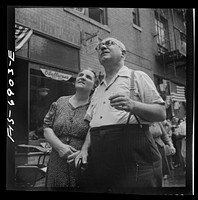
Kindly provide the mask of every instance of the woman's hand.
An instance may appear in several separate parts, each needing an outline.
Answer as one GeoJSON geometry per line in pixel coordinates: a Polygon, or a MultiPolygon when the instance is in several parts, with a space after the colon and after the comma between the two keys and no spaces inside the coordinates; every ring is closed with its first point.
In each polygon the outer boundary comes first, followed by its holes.
{"type": "Polygon", "coordinates": [[[80,152],[81,151],[77,151],[71,154],[67,157],[67,163],[69,163],[73,162],[80,152]]]}
{"type": "Polygon", "coordinates": [[[171,145],[170,147],[171,155],[174,155],[176,152],[176,148],[175,150],[174,146],[171,145]]]}
{"type": "Polygon", "coordinates": [[[65,144],[63,144],[62,143],[61,148],[58,149],[58,153],[61,158],[63,158],[63,157],[67,159],[68,159],[68,156],[72,154],[77,152],[77,150],[73,147],[69,145],[65,144]]]}

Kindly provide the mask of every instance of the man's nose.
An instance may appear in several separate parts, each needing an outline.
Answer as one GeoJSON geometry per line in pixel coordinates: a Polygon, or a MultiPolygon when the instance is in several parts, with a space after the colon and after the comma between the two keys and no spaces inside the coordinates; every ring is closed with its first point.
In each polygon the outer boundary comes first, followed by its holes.
{"type": "Polygon", "coordinates": [[[86,78],[84,74],[83,76],[81,76],[80,80],[85,80],[86,78]]]}
{"type": "Polygon", "coordinates": [[[106,49],[108,47],[104,44],[105,43],[101,44],[101,50],[106,49]]]}

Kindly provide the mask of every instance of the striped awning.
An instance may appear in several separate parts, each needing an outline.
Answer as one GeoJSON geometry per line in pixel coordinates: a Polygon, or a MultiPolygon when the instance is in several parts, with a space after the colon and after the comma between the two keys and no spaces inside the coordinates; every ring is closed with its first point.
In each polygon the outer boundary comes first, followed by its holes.
{"type": "Polygon", "coordinates": [[[23,47],[23,46],[30,38],[33,32],[34,31],[29,28],[25,27],[21,25],[15,24],[15,52],[16,52],[23,47]]]}

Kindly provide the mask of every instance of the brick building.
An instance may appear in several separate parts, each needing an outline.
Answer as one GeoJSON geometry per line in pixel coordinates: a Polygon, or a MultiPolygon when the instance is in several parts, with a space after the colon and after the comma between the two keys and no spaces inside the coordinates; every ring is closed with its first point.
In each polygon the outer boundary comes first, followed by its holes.
{"type": "Polygon", "coordinates": [[[96,44],[105,37],[111,36],[117,38],[125,44],[127,51],[127,55],[125,63],[127,67],[146,72],[153,80],[159,92],[167,102],[167,113],[168,119],[175,115],[182,119],[185,115],[185,97],[186,75],[186,38],[185,9],[181,9],[115,8],[65,8],[59,7],[53,8],[43,7],[21,8],[15,8],[15,33],[20,30],[25,30],[27,38],[15,44],[16,64],[16,76],[15,85],[17,96],[16,118],[15,137],[16,144],[31,144],[36,141],[30,139],[31,133],[35,132],[42,140],[42,132],[40,128],[42,125],[42,120],[52,102],[62,95],[74,94],[74,81],[76,76],[80,69],[87,68],[91,68],[96,71],[98,75],[103,75],[104,71],[98,60],[95,48],[96,44]]]}
{"type": "Polygon", "coordinates": [[[21,135],[18,135],[18,140],[28,139],[27,132],[34,130],[40,126],[37,118],[37,112],[43,109],[43,113],[38,114],[41,119],[52,102],[62,95],[67,95],[74,92],[73,82],[79,70],[85,68],[91,68],[99,74],[103,75],[104,71],[97,58],[97,54],[95,48],[97,42],[106,37],[111,36],[121,40],[126,46],[127,51],[126,66],[133,69],[145,71],[154,81],[159,91],[164,98],[169,97],[178,98],[180,112],[174,110],[173,102],[168,116],[177,115],[182,118],[185,114],[185,110],[183,104],[185,104],[185,95],[177,97],[177,85],[181,90],[185,89],[186,81],[186,43],[185,38],[186,34],[185,21],[185,10],[181,9],[115,8],[53,8],[44,7],[40,8],[15,8],[15,23],[20,27],[27,28],[32,31],[28,40],[23,46],[16,50],[17,64],[26,76],[18,78],[19,83],[28,82],[24,87],[24,90],[29,91],[24,99],[20,99],[19,109],[24,110],[24,120],[22,123],[23,129],[19,127],[21,135]]]}

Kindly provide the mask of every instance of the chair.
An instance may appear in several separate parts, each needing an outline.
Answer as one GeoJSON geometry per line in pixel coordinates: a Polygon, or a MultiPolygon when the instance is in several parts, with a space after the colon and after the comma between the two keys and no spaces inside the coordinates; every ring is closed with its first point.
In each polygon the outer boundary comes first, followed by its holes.
{"type": "Polygon", "coordinates": [[[39,156],[37,164],[27,164],[19,166],[16,167],[16,172],[15,179],[16,187],[25,188],[35,187],[35,186],[37,182],[38,181],[46,177],[47,167],[45,163],[45,159],[47,154],[49,154],[49,150],[48,152],[44,152],[39,156]]]}
{"type": "Polygon", "coordinates": [[[30,187],[34,187],[37,181],[38,181],[45,177],[46,172],[38,167],[39,166],[29,165],[25,165],[21,166],[17,166],[16,173],[16,186],[19,187],[23,187],[27,188],[30,187]]]}

